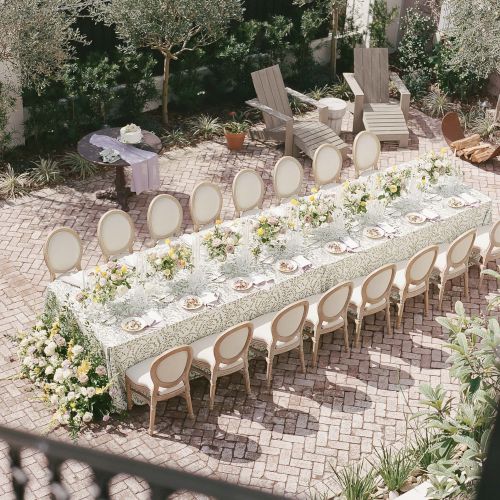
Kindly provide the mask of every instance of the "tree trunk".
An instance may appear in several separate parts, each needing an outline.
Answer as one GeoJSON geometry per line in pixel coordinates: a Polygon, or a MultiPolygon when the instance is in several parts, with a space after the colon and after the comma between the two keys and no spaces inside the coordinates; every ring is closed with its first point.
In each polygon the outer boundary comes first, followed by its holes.
{"type": "Polygon", "coordinates": [[[169,83],[170,65],[171,57],[169,53],[164,53],[164,70],[162,90],[162,120],[164,125],[168,125],[168,101],[169,83]]]}
{"type": "Polygon", "coordinates": [[[332,11],[332,36],[330,50],[331,48],[330,61],[330,77],[333,82],[336,76],[337,45],[338,21],[338,9],[334,8],[332,11]]]}

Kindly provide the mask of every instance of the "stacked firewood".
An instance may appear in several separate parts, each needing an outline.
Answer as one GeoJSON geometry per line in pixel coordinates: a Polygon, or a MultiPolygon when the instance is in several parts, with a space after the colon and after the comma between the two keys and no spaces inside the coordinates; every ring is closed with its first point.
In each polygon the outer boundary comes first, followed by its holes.
{"type": "Polygon", "coordinates": [[[465,138],[455,141],[450,144],[452,150],[456,152],[456,155],[475,163],[480,163],[488,160],[496,149],[497,146],[481,142],[480,136],[478,133],[465,138]]]}

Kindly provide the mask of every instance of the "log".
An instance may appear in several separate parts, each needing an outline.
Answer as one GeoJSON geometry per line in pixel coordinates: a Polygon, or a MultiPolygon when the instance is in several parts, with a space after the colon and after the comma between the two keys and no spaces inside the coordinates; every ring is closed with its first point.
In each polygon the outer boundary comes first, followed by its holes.
{"type": "Polygon", "coordinates": [[[476,163],[481,163],[490,159],[491,156],[495,149],[494,147],[488,147],[487,149],[479,150],[481,151],[476,151],[471,157],[471,161],[472,161],[476,163]]]}
{"type": "Polygon", "coordinates": [[[462,154],[468,155],[486,148],[488,148],[491,146],[488,144],[481,144],[474,146],[463,149],[459,152],[462,154]]]}
{"type": "Polygon", "coordinates": [[[451,143],[450,146],[458,152],[463,149],[470,147],[475,146],[480,143],[480,136],[479,134],[475,134],[463,139],[460,139],[451,143]]]}

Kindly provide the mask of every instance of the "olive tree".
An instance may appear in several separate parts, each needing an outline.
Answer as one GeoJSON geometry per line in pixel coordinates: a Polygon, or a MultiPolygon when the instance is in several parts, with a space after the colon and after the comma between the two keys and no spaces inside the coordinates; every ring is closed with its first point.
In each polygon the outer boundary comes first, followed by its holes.
{"type": "Polygon", "coordinates": [[[164,63],[162,95],[162,115],[164,124],[168,123],[168,101],[170,64],[184,53],[215,42],[225,34],[231,21],[240,19],[243,11],[240,0],[108,0],[95,6],[95,15],[106,24],[114,27],[117,35],[125,44],[134,49],[146,47],[162,53],[164,63]]]}

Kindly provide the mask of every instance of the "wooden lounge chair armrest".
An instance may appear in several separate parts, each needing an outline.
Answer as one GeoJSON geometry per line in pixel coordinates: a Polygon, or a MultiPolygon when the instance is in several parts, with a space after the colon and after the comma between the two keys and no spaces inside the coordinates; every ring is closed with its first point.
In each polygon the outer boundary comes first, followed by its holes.
{"type": "Polygon", "coordinates": [[[397,73],[392,72],[390,74],[390,79],[395,85],[400,95],[400,106],[404,116],[407,121],[408,118],[411,94],[397,73]]]}
{"type": "Polygon", "coordinates": [[[290,88],[286,87],[286,90],[288,94],[305,103],[309,105],[317,108],[319,113],[319,121],[326,124],[328,123],[329,114],[327,106],[318,102],[318,101],[312,98],[290,88]]]}
{"type": "Polygon", "coordinates": [[[344,78],[346,82],[355,96],[356,97],[362,96],[364,99],[364,93],[360,86],[356,80],[354,74],[352,73],[343,73],[344,78]]]}
{"type": "Polygon", "coordinates": [[[353,132],[357,133],[363,128],[363,124],[362,120],[363,116],[364,98],[364,93],[360,86],[357,82],[353,73],[343,73],[344,78],[346,82],[349,86],[354,95],[353,123],[353,132]]]}
{"type": "Polygon", "coordinates": [[[291,117],[273,109],[261,103],[256,99],[246,101],[246,104],[268,114],[286,123],[290,121],[293,122],[293,117],[291,117]]]}

